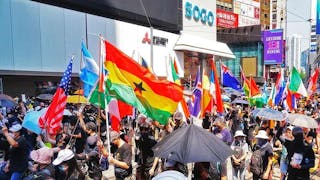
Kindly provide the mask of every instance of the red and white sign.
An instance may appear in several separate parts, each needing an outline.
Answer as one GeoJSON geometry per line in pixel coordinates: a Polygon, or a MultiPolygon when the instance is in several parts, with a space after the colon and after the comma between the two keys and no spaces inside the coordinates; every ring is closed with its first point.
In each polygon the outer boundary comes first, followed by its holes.
{"type": "Polygon", "coordinates": [[[234,14],[234,13],[218,9],[216,10],[217,16],[217,25],[218,27],[229,28],[237,28],[238,26],[238,14],[234,14]]]}

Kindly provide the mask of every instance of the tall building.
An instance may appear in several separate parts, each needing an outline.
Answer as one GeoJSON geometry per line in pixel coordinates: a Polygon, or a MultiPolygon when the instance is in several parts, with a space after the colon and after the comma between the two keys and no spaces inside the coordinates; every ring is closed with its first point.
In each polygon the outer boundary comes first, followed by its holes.
{"type": "Polygon", "coordinates": [[[286,0],[272,0],[270,4],[271,10],[271,24],[270,29],[284,29],[284,38],[286,35],[285,36],[286,20],[286,0]]]}
{"type": "Polygon", "coordinates": [[[286,61],[287,66],[289,69],[290,70],[294,67],[300,71],[301,69],[301,52],[302,54],[301,45],[301,36],[296,34],[294,34],[288,38],[288,46],[287,63],[286,61]]]}
{"type": "Polygon", "coordinates": [[[270,5],[270,0],[261,0],[260,3],[261,10],[260,13],[260,18],[261,28],[262,30],[266,30],[270,29],[270,14],[271,10],[270,5]]]}

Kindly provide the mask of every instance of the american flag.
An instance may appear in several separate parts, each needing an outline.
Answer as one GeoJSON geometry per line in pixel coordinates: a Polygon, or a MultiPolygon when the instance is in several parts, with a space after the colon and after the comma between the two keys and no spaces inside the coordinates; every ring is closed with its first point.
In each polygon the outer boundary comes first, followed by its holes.
{"type": "Polygon", "coordinates": [[[66,70],[54,95],[52,101],[47,110],[40,118],[39,120],[39,124],[40,128],[45,129],[46,129],[47,133],[53,135],[57,134],[60,129],[62,119],[66,104],[67,96],[69,91],[71,79],[72,68],[73,58],[72,58],[69,63],[66,70]]]}

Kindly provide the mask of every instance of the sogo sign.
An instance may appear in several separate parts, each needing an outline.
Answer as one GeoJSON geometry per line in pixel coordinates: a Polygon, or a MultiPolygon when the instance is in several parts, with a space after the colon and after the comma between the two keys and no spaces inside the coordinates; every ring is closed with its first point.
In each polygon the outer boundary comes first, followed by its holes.
{"type": "Polygon", "coordinates": [[[189,19],[193,18],[197,23],[199,20],[204,24],[208,24],[209,26],[213,26],[215,17],[212,11],[207,11],[207,10],[196,5],[193,6],[192,3],[188,2],[186,2],[185,7],[185,16],[189,19]]]}

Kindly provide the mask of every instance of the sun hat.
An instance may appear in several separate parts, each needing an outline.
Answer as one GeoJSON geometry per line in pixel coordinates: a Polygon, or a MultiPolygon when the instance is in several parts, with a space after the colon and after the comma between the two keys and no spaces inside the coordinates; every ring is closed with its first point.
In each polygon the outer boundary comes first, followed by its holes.
{"type": "Polygon", "coordinates": [[[22,127],[19,123],[17,124],[12,125],[9,129],[9,131],[14,132],[20,131],[22,128],[22,127]]]}
{"type": "Polygon", "coordinates": [[[111,131],[110,134],[110,142],[112,142],[116,139],[120,137],[120,134],[119,133],[115,131],[111,131]]]}
{"type": "Polygon", "coordinates": [[[237,130],[235,133],[234,137],[240,137],[238,136],[245,137],[247,136],[241,131],[243,130],[237,130]]]}
{"type": "Polygon", "coordinates": [[[51,163],[51,159],[53,156],[53,151],[52,149],[47,147],[45,147],[35,150],[31,151],[30,156],[31,159],[36,162],[42,164],[49,164],[51,163]]]}
{"type": "Polygon", "coordinates": [[[52,164],[54,165],[58,165],[65,161],[67,161],[73,158],[74,157],[74,153],[69,149],[64,149],[60,151],[59,152],[57,158],[54,160],[52,164]]]}
{"type": "Polygon", "coordinates": [[[288,129],[292,131],[294,127],[295,126],[287,126],[286,129],[287,131],[288,129]]]}
{"type": "Polygon", "coordinates": [[[259,130],[257,136],[256,134],[255,138],[262,139],[269,139],[269,138],[266,131],[264,130],[259,130]]]}

